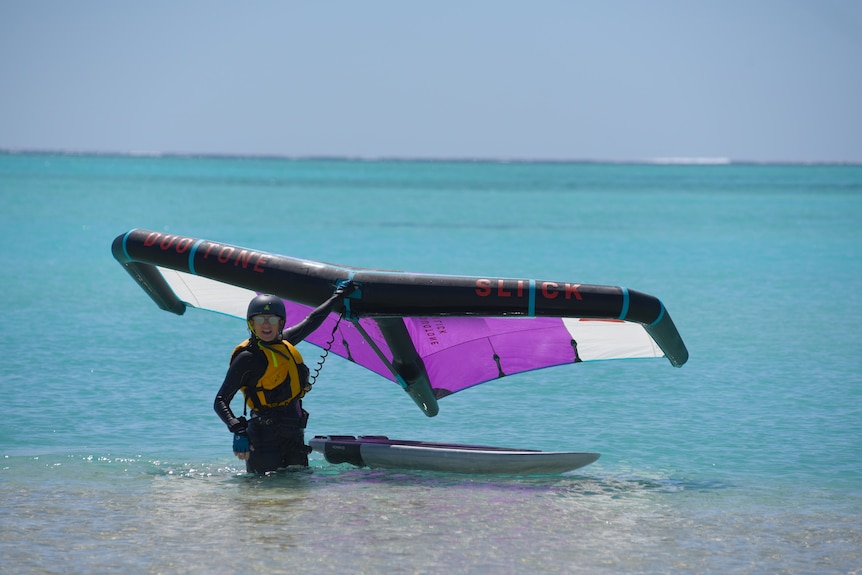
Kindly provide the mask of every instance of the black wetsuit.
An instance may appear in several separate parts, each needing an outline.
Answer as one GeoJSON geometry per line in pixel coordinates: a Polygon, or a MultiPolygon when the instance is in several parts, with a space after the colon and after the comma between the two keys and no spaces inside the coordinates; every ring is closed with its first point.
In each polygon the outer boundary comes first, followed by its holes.
{"type": "MultiPolygon", "coordinates": [[[[257,340],[252,334],[252,345],[240,351],[233,357],[223,383],[215,398],[214,410],[233,433],[247,433],[252,449],[246,463],[248,472],[264,473],[292,465],[308,465],[308,448],[304,442],[304,430],[308,415],[302,408],[301,400],[297,397],[287,405],[270,409],[252,410],[251,417],[246,426],[245,420],[236,417],[229,406],[233,398],[243,388],[253,389],[267,368],[268,360],[256,344],[257,340]]],[[[337,290],[331,297],[308,315],[304,320],[282,332],[282,339],[293,345],[297,344],[317,329],[331,311],[350,291],[337,290]]]]}

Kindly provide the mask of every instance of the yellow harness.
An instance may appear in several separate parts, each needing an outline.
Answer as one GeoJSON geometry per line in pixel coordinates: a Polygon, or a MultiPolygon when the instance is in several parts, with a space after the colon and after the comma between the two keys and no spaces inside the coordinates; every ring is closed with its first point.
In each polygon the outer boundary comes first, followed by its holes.
{"type": "MultiPolygon", "coordinates": [[[[292,401],[305,395],[297,364],[304,362],[301,354],[292,344],[282,341],[270,343],[264,343],[258,340],[256,345],[264,354],[267,359],[267,366],[266,370],[256,383],[254,389],[242,388],[248,407],[253,410],[265,409],[287,405],[292,401]]],[[[232,358],[243,349],[248,349],[251,341],[247,339],[235,348],[232,358]]]]}

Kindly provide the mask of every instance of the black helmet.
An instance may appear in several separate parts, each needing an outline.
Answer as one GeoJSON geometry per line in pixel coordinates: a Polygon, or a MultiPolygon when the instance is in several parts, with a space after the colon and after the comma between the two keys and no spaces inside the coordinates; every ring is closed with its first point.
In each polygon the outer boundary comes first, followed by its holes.
{"type": "Polygon", "coordinates": [[[271,314],[279,317],[285,320],[286,316],[285,307],[283,301],[279,298],[275,296],[266,294],[261,294],[252,299],[248,306],[247,315],[247,319],[251,319],[253,316],[261,314],[271,314]]]}

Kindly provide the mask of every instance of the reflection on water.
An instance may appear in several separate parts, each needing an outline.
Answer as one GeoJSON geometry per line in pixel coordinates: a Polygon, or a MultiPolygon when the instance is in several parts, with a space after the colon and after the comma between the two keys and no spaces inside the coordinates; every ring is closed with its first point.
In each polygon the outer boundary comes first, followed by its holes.
{"type": "Polygon", "coordinates": [[[799,511],[742,494],[738,486],[673,478],[627,476],[602,472],[538,477],[467,476],[422,472],[360,469],[315,461],[311,470],[252,476],[225,462],[168,462],[133,458],[44,456],[5,458],[3,468],[0,549],[7,560],[27,571],[74,573],[241,571],[255,573],[472,573],[483,570],[498,573],[604,573],[660,571],[668,567],[705,572],[749,571],[759,560],[748,552],[753,545],[778,568],[794,574],[856,564],[862,537],[857,518],[858,499],[850,510],[825,499],[818,513],[799,511]]]}

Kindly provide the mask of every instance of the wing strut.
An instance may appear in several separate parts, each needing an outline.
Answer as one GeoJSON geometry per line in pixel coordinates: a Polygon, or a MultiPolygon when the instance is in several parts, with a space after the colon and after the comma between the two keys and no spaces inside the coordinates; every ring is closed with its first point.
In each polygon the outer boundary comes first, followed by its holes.
{"type": "Polygon", "coordinates": [[[357,330],[379,358],[390,371],[402,387],[427,416],[432,417],[438,414],[439,409],[437,401],[433,393],[428,375],[424,363],[418,354],[411,340],[402,318],[374,318],[393,356],[391,363],[382,351],[358,321],[358,317],[352,315],[351,320],[357,330]]]}

